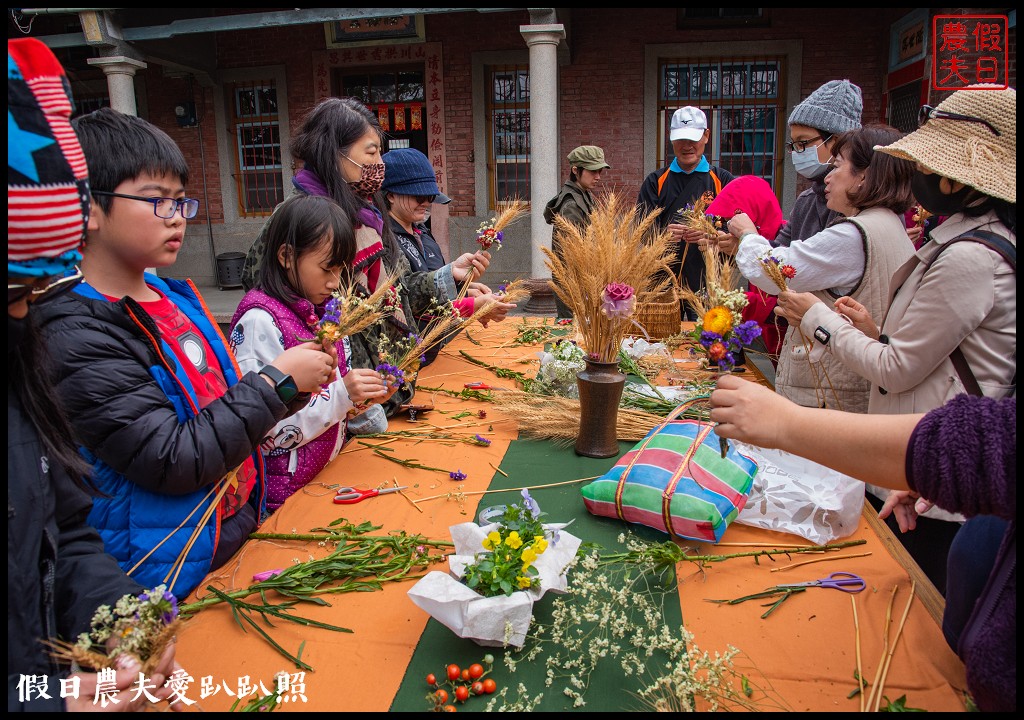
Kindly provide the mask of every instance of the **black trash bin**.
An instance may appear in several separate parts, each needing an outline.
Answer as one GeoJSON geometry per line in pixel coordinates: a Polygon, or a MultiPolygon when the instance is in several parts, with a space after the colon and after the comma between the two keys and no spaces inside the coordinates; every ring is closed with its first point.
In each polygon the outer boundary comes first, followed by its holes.
{"type": "Polygon", "coordinates": [[[237,288],[242,287],[242,273],[246,254],[239,252],[225,252],[216,256],[218,280],[218,283],[221,289],[237,288]]]}

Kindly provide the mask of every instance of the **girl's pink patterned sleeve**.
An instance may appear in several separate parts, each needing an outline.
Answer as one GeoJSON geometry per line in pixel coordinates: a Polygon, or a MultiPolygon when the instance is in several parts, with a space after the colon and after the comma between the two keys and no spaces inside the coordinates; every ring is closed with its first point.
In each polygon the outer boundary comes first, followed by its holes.
{"type": "Polygon", "coordinates": [[[472,316],[474,309],[474,299],[467,297],[454,301],[453,305],[461,317],[466,318],[472,316]]]}

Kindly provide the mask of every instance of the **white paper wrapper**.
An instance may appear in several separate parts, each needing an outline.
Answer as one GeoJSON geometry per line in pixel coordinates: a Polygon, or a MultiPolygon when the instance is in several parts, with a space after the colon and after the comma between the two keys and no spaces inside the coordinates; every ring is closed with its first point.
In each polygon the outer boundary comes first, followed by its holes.
{"type": "Polygon", "coordinates": [[[481,526],[470,522],[450,527],[456,554],[448,558],[451,574],[438,571],[429,572],[407,592],[413,602],[460,637],[470,639],[482,646],[500,647],[506,643],[517,648],[522,647],[532,618],[532,604],[547,592],[565,593],[567,589],[565,570],[573,559],[581,543],[580,539],[562,530],[565,524],[545,524],[547,531],[559,530],[557,543],[549,542],[548,549],[534,562],[540,581],[538,587],[514,592],[510,596],[484,597],[459,581],[465,566],[473,561],[475,552],[483,552],[482,542],[490,531],[497,528],[497,524],[481,526]],[[506,639],[506,623],[512,626],[506,639]]]}

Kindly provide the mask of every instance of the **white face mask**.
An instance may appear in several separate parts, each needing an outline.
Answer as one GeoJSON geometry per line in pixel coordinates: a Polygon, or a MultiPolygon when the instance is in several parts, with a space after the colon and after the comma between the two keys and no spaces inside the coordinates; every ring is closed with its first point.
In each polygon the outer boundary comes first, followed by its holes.
{"type": "Polygon", "coordinates": [[[832,163],[833,158],[831,155],[827,163],[821,163],[818,158],[818,147],[809,147],[800,153],[793,152],[791,156],[794,167],[799,174],[808,179],[812,180],[822,178],[832,167],[832,163]]]}

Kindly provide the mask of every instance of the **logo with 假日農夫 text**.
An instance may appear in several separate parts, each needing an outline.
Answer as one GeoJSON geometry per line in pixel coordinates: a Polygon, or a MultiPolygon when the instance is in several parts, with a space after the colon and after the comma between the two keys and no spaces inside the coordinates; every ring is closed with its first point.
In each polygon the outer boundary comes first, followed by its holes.
{"type": "Polygon", "coordinates": [[[1002,89],[1008,87],[1008,54],[1007,50],[1009,21],[1007,15],[937,15],[933,17],[932,40],[932,87],[937,90],[951,90],[974,89],[969,86],[984,84],[996,87],[976,89],[1002,89]]]}

